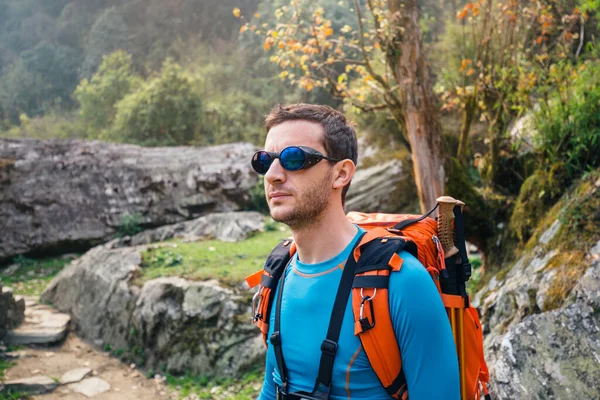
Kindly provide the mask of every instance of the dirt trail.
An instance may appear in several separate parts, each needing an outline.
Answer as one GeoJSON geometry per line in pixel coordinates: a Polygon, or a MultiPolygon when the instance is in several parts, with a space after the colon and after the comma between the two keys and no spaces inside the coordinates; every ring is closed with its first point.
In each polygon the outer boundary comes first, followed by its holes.
{"type": "MultiPolygon", "coordinates": [[[[7,370],[5,376],[5,381],[41,375],[45,375],[58,381],[64,373],[77,368],[88,368],[92,370],[85,378],[95,377],[101,379],[111,385],[109,390],[93,396],[94,400],[134,400],[177,399],[178,395],[175,391],[168,388],[161,377],[147,378],[144,373],[123,363],[109,354],[101,351],[77,337],[71,332],[63,342],[55,346],[25,347],[15,353],[19,356],[16,360],[16,365],[7,370]]],[[[31,396],[31,399],[38,399],[42,400],[57,399],[81,400],[90,398],[85,395],[74,391],[67,384],[58,386],[53,392],[44,394],[31,396]]]]}

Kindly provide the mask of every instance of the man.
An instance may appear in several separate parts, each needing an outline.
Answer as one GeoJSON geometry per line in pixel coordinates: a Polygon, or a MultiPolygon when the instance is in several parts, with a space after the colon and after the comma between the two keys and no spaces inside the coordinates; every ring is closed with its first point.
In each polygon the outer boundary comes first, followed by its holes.
{"type": "MultiPolygon", "coordinates": [[[[327,106],[297,104],[275,107],[265,119],[267,134],[264,152],[257,153],[253,160],[253,169],[264,175],[266,196],[272,218],[289,226],[292,231],[297,250],[283,276],[285,282],[281,304],[280,330],[290,392],[313,390],[321,356],[321,344],[327,333],[333,304],[345,263],[362,230],[347,220],[343,204],[357,163],[357,143],[355,131],[342,114],[327,106]]],[[[391,275],[389,282],[389,304],[395,334],[400,347],[410,400],[459,399],[458,363],[450,325],[438,292],[428,273],[415,257],[403,251],[399,254],[403,260],[402,269],[391,275]]],[[[330,400],[362,399],[377,400],[390,398],[375,374],[354,332],[354,322],[350,300],[346,307],[333,368],[330,400]]],[[[259,400],[276,399],[277,388],[282,383],[273,348],[268,346],[264,383],[259,400]]],[[[276,304],[272,305],[269,337],[273,331],[276,304]]]]}

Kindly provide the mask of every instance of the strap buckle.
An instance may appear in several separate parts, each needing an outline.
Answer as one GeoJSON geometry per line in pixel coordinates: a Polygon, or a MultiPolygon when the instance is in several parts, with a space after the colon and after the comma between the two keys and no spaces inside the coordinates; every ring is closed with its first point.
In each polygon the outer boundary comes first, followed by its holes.
{"type": "Polygon", "coordinates": [[[336,354],[338,345],[336,342],[329,339],[326,339],[322,342],[321,347],[321,351],[326,354],[333,356],[336,354]]]}
{"type": "Polygon", "coordinates": [[[262,293],[264,286],[261,286],[257,292],[253,295],[252,304],[251,323],[255,323],[260,319],[262,319],[262,314],[259,313],[259,308],[261,304],[263,298],[262,293]]]}
{"type": "Polygon", "coordinates": [[[371,301],[375,298],[377,291],[376,287],[374,290],[373,296],[365,296],[363,293],[363,288],[361,288],[361,296],[362,298],[360,306],[359,317],[359,322],[361,326],[363,332],[372,329],[375,325],[375,318],[373,302],[371,301]],[[364,317],[364,306],[367,301],[369,302],[371,316],[372,322],[370,322],[368,318],[364,317]]]}
{"type": "Polygon", "coordinates": [[[273,346],[280,346],[281,344],[281,336],[279,331],[274,331],[270,337],[270,341],[273,346]]]}

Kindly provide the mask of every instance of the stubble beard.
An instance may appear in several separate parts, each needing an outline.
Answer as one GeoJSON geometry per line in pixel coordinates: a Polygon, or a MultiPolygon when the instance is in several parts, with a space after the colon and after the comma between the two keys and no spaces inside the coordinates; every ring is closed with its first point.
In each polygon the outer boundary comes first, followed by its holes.
{"type": "Polygon", "coordinates": [[[331,171],[329,171],[320,183],[311,187],[303,194],[299,197],[296,197],[296,206],[291,210],[281,215],[275,217],[271,210],[271,216],[275,221],[286,224],[293,231],[301,230],[311,225],[316,224],[322,220],[325,212],[329,204],[329,199],[331,187],[331,171]]]}

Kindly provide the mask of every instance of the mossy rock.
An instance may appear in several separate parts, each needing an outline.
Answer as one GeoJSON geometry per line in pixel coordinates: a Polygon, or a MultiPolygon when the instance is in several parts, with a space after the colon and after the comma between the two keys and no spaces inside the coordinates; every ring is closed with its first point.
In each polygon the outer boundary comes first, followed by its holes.
{"type": "Polygon", "coordinates": [[[535,230],[546,214],[565,190],[568,185],[568,178],[566,172],[566,166],[562,163],[557,163],[551,167],[548,172],[540,169],[526,179],[522,186],[510,219],[510,228],[513,234],[518,238],[521,243],[525,243],[532,235],[535,230]]]}

